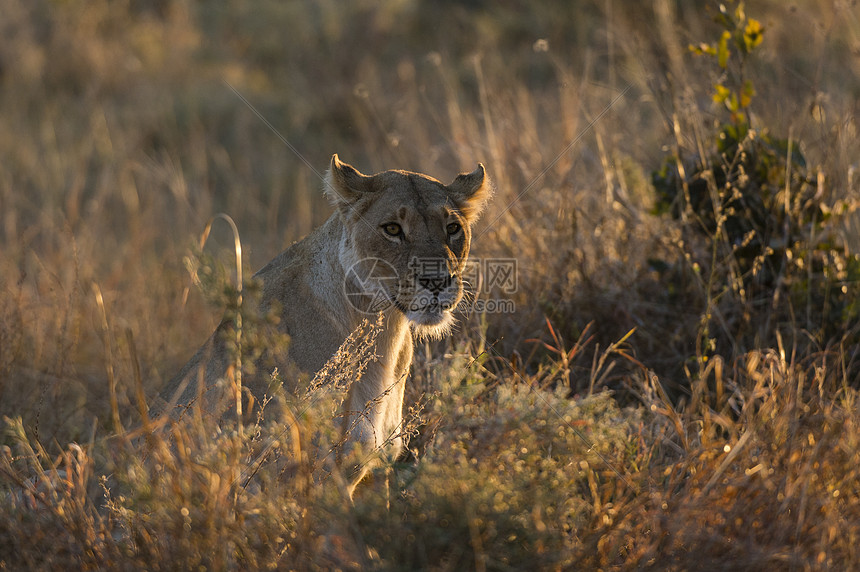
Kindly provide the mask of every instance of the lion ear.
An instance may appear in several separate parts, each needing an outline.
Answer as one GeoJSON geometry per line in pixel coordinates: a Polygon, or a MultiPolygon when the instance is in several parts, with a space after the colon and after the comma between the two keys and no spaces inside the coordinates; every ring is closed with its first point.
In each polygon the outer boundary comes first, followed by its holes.
{"type": "Polygon", "coordinates": [[[373,177],[364,175],[352,166],[339,160],[338,155],[334,154],[331,160],[331,164],[324,181],[324,192],[327,198],[337,207],[343,207],[351,205],[365,193],[373,191],[373,177]]]}
{"type": "Polygon", "coordinates": [[[492,186],[485,174],[484,166],[480,163],[474,172],[459,174],[448,187],[451,196],[457,204],[460,210],[470,223],[474,223],[480,215],[493,192],[492,186]]]}

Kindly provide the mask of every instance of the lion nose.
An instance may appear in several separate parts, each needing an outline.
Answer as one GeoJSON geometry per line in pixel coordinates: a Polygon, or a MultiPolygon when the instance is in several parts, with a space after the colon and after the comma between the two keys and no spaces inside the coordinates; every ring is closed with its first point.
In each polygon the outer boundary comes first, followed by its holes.
{"type": "Polygon", "coordinates": [[[429,276],[425,275],[418,278],[419,285],[428,290],[435,295],[437,295],[445,289],[449,287],[452,282],[453,278],[451,275],[439,276],[429,276]]]}

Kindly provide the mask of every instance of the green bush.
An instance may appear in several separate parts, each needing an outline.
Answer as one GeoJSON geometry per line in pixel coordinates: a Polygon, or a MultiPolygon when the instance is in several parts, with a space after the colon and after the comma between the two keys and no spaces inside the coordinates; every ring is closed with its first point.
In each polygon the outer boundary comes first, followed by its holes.
{"type": "MultiPolygon", "coordinates": [[[[711,274],[705,276],[708,302],[728,317],[723,333],[724,343],[734,343],[748,349],[776,342],[774,333],[779,327],[803,328],[812,334],[817,345],[839,342],[845,331],[851,332],[858,315],[857,297],[860,292],[860,257],[850,250],[841,232],[845,215],[857,205],[833,198],[840,195],[831,188],[823,170],[806,164],[802,141],[774,136],[767,128],[750,125],[750,107],[755,90],[751,79],[744,76],[747,60],[762,41],[764,30],[756,20],[746,18],[741,1],[732,12],[722,6],[717,21],[725,29],[718,43],[690,47],[692,52],[714,58],[721,72],[720,81],[714,87],[713,101],[729,113],[700,155],[684,156],[679,152],[668,156],[652,178],[656,194],[655,212],[670,214],[706,242],[701,254],[694,254],[690,262],[711,274]]],[[[709,333],[699,351],[712,352],[716,349],[709,333]]]]}
{"type": "Polygon", "coordinates": [[[611,469],[622,465],[632,418],[623,417],[608,392],[575,402],[562,393],[527,386],[506,384],[489,391],[480,386],[450,386],[440,392],[432,412],[442,420],[429,451],[417,465],[395,473],[390,499],[381,495],[359,496],[355,507],[365,541],[376,549],[385,569],[398,570],[432,569],[550,569],[571,564],[581,547],[577,534],[595,515],[595,504],[609,499],[593,499],[589,484],[616,478],[611,469]]]}

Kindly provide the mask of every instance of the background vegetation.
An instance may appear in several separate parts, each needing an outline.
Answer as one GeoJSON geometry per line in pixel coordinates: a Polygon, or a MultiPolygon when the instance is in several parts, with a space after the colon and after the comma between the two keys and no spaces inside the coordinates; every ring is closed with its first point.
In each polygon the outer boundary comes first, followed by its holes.
{"type": "MultiPolygon", "coordinates": [[[[858,450],[858,185],[860,74],[860,13],[854,2],[806,0],[716,4],[678,1],[393,2],[122,0],[0,0],[0,412],[7,420],[0,447],[0,568],[214,568],[542,569],[569,568],[850,569],[860,565],[860,454],[858,450]],[[237,429],[197,417],[147,438],[144,405],[205,339],[223,313],[192,285],[184,261],[214,213],[227,212],[240,228],[247,275],[330,216],[318,176],[334,152],[366,172],[403,167],[449,180],[481,160],[496,183],[498,193],[475,233],[473,257],[517,259],[516,314],[465,314],[453,339],[419,350],[407,399],[411,456],[379,470],[350,504],[336,470],[325,487],[313,484],[325,462],[311,453],[310,440],[327,438],[337,400],[363,352],[345,355],[324,398],[278,398],[265,405],[265,420],[237,429]]],[[[206,251],[230,267],[232,235],[217,222],[206,251]]]]}

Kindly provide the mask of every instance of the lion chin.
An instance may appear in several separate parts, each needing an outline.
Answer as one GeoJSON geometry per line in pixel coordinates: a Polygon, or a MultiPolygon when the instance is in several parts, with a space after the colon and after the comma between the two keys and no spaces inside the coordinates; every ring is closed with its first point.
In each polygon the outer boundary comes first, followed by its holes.
{"type": "Polygon", "coordinates": [[[427,339],[434,340],[443,338],[450,333],[455,321],[455,319],[451,311],[447,310],[443,311],[428,311],[411,311],[406,313],[406,317],[410,321],[413,331],[418,339],[427,339]]]}
{"type": "Polygon", "coordinates": [[[450,333],[456,320],[452,312],[453,308],[449,303],[441,303],[437,301],[421,306],[416,304],[408,305],[395,299],[394,306],[403,313],[410,324],[412,330],[418,339],[429,339],[434,340],[443,338],[450,333]]]}

